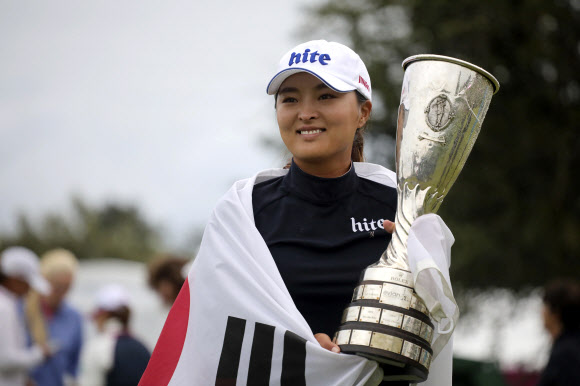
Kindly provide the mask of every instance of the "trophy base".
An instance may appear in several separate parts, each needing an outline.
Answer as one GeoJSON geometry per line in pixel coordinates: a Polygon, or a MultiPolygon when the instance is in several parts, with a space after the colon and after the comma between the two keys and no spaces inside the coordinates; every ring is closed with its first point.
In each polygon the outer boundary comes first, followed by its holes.
{"type": "Polygon", "coordinates": [[[365,357],[371,360],[377,361],[384,371],[384,380],[404,380],[416,382],[422,382],[427,379],[432,353],[429,343],[410,335],[383,326],[366,323],[347,323],[342,325],[336,335],[336,342],[340,347],[342,353],[354,354],[365,357]]]}
{"type": "Polygon", "coordinates": [[[384,380],[421,382],[427,379],[433,352],[430,345],[433,335],[433,327],[426,307],[413,291],[412,276],[408,271],[386,267],[371,267],[364,271],[362,280],[355,290],[352,301],[345,309],[341,324],[334,338],[342,352],[359,355],[377,361],[384,370],[384,380]]]}
{"type": "Polygon", "coordinates": [[[376,361],[383,370],[383,380],[396,381],[422,382],[427,379],[429,371],[424,366],[415,366],[413,362],[409,360],[406,364],[402,362],[406,359],[396,355],[392,355],[393,359],[388,359],[391,353],[378,349],[366,346],[352,345],[341,345],[341,352],[360,356],[376,361]]]}
{"type": "MultiPolygon", "coordinates": [[[[376,361],[383,370],[383,380],[388,381],[398,381],[421,382],[425,381],[428,376],[428,371],[424,370],[423,368],[410,366],[401,365],[401,363],[396,361],[390,361],[379,355],[383,355],[377,352],[376,354],[362,352],[357,348],[352,352],[344,351],[346,352],[355,354],[367,358],[367,359],[376,361]]],[[[348,350],[347,346],[341,346],[348,350]]]]}

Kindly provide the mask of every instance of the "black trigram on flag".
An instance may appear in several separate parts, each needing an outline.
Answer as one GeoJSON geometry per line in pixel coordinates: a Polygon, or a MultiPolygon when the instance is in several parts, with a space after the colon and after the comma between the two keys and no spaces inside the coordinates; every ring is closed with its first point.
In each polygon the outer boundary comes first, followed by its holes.
{"type": "MultiPolygon", "coordinates": [[[[230,316],[229,315],[215,383],[216,386],[236,386],[243,340],[246,326],[246,320],[230,316]]],[[[263,386],[269,384],[271,370],[275,327],[256,322],[252,343],[249,363],[247,383],[248,386],[263,386]]],[[[306,340],[287,330],[284,335],[284,341],[281,380],[281,386],[305,386],[306,340]]]]}

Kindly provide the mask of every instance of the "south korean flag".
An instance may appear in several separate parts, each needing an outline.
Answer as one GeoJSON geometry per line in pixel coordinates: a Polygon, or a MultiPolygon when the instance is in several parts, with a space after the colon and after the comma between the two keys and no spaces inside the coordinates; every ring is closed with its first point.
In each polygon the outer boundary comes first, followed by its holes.
{"type": "MultiPolygon", "coordinates": [[[[285,174],[287,170],[273,169],[260,173],[252,178],[236,182],[217,205],[206,227],[199,252],[178,297],[169,314],[148,366],[140,382],[140,386],[199,386],[270,385],[279,386],[378,385],[382,379],[382,373],[375,362],[355,355],[337,354],[322,348],[315,339],[308,325],[294,304],[267,246],[254,224],[252,205],[252,191],[254,184],[285,174]]],[[[392,186],[394,174],[377,165],[361,164],[354,167],[359,175],[392,186]]]]}

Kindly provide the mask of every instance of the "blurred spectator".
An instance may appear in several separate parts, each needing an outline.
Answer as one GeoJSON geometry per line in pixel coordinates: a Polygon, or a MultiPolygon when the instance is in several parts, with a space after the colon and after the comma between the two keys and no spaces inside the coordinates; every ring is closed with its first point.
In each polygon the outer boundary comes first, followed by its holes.
{"type": "Polygon", "coordinates": [[[47,337],[58,345],[59,351],[47,361],[35,368],[31,374],[36,384],[44,386],[53,386],[74,385],[77,377],[82,341],[82,316],[66,302],[65,298],[72,284],[78,268],[78,261],[72,253],[64,249],[55,249],[45,253],[41,258],[40,265],[41,272],[51,285],[52,291],[47,295],[40,295],[33,291],[27,297],[25,310],[29,323],[32,340],[37,343],[46,342],[47,337]]]}
{"type": "Polygon", "coordinates": [[[573,280],[562,279],[549,283],[545,288],[543,299],[543,315],[544,325],[553,340],[553,344],[548,363],[541,376],[538,386],[567,385],[580,385],[580,283],[573,280]]]}
{"type": "Polygon", "coordinates": [[[49,294],[51,285],[40,275],[38,257],[31,251],[22,247],[11,247],[4,250],[0,258],[0,386],[24,386],[28,381],[27,373],[33,367],[39,364],[51,355],[52,350],[49,344],[44,343],[27,348],[25,324],[19,311],[19,303],[31,288],[43,294],[49,294]]]}
{"type": "Polygon", "coordinates": [[[97,293],[96,304],[96,309],[92,316],[97,330],[97,336],[87,342],[82,354],[81,385],[85,386],[137,386],[150,358],[150,352],[141,342],[132,336],[129,331],[130,311],[129,296],[123,287],[111,284],[101,288],[97,293]]]}
{"type": "Polygon", "coordinates": [[[148,281],[151,288],[156,291],[166,305],[171,306],[177,297],[185,281],[187,274],[186,269],[188,266],[188,260],[182,258],[169,255],[164,255],[154,259],[149,266],[149,276],[148,281]]]}

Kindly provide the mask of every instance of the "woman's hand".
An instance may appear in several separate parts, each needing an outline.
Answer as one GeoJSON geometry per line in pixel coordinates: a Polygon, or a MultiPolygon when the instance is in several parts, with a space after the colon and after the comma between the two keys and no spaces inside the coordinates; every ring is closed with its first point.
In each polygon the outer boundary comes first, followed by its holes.
{"type": "Polygon", "coordinates": [[[383,225],[384,229],[389,233],[391,234],[394,232],[395,228],[395,223],[391,221],[388,220],[384,220],[383,225]]]}
{"type": "MultiPolygon", "coordinates": [[[[332,352],[339,353],[340,349],[338,345],[332,342],[332,341],[328,335],[323,333],[318,333],[314,335],[320,346],[332,352]]],[[[383,226],[386,231],[391,234],[395,231],[395,223],[388,220],[384,220],[383,226]]]]}
{"type": "Polygon", "coordinates": [[[42,342],[38,344],[41,349],[43,354],[44,360],[48,360],[54,353],[49,344],[45,342],[42,342]]]}
{"type": "Polygon", "coordinates": [[[332,341],[328,335],[323,333],[319,333],[314,335],[314,336],[318,342],[321,346],[322,347],[328,350],[337,353],[341,352],[340,351],[340,349],[338,345],[332,342],[332,341]]]}

